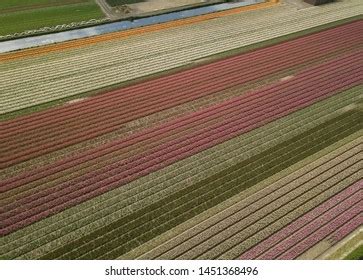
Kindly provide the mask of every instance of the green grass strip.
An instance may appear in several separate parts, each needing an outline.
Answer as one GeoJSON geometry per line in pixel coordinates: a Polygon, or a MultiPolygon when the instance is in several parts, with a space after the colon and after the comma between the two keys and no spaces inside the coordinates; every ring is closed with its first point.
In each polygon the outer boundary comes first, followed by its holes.
{"type": "Polygon", "coordinates": [[[350,111],[340,116],[299,135],[247,160],[241,162],[185,189],[175,193],[151,205],[133,213],[91,233],[52,252],[43,256],[42,259],[64,258],[71,259],[77,258],[92,259],[96,258],[113,259],[185,221],[250,187],[314,153],[357,131],[362,127],[361,116],[360,112],[350,111]]]}
{"type": "Polygon", "coordinates": [[[358,247],[349,254],[343,259],[347,260],[363,260],[363,245],[361,245],[358,247]]]}
{"type": "Polygon", "coordinates": [[[3,121],[15,118],[21,116],[48,109],[53,107],[60,106],[72,100],[84,98],[101,94],[106,92],[143,82],[149,80],[158,78],[175,73],[190,69],[199,66],[223,59],[255,50],[275,45],[284,42],[319,32],[332,28],[363,19],[361,15],[340,20],[304,30],[257,43],[242,47],[232,50],[205,57],[199,61],[183,66],[149,75],[120,83],[107,87],[101,88],[96,90],[74,95],[33,106],[0,115],[0,121],[3,121]]]}

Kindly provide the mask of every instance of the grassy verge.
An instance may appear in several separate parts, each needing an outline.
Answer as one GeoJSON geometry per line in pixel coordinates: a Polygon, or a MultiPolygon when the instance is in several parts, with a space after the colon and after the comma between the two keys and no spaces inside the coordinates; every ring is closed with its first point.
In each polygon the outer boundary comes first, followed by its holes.
{"type": "Polygon", "coordinates": [[[245,161],[240,162],[231,167],[189,187],[173,194],[149,206],[135,212],[64,246],[44,256],[43,259],[64,258],[83,258],[87,259],[100,258],[110,259],[115,258],[179,224],[191,218],[217,204],[248,188],[327,146],[357,131],[360,127],[357,121],[361,115],[357,112],[348,112],[300,135],[282,143],[264,152],[245,161]]]}
{"type": "Polygon", "coordinates": [[[94,91],[91,91],[56,100],[11,112],[0,115],[0,121],[12,119],[23,115],[27,115],[39,111],[45,110],[53,107],[60,106],[71,100],[88,97],[104,93],[111,90],[128,86],[175,73],[209,63],[257,49],[266,47],[297,38],[318,32],[354,21],[358,20],[363,18],[363,16],[357,16],[353,17],[312,28],[302,31],[279,37],[269,40],[243,47],[235,49],[231,51],[224,52],[204,58],[203,60],[198,60],[188,65],[165,71],[135,79],[113,85],[109,87],[101,88],[94,91]]]}
{"type": "Polygon", "coordinates": [[[347,260],[363,260],[363,245],[360,245],[359,247],[354,250],[343,259],[347,260]]]}

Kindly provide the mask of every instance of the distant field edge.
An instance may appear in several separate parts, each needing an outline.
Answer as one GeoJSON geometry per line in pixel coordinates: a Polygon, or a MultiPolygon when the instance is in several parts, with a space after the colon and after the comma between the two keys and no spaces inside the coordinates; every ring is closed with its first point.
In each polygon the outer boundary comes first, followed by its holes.
{"type": "Polygon", "coordinates": [[[54,2],[52,1],[42,1],[38,2],[33,0],[34,5],[23,5],[17,6],[15,2],[13,7],[8,5],[8,9],[0,13],[0,26],[2,26],[0,33],[0,41],[5,41],[22,38],[58,32],[87,26],[100,24],[110,20],[106,16],[102,11],[99,5],[93,0],[66,0],[54,2]]]}
{"type": "MultiPolygon", "coordinates": [[[[133,85],[150,80],[158,78],[200,66],[248,52],[272,46],[284,42],[306,36],[356,21],[362,20],[363,16],[360,15],[322,25],[301,31],[278,37],[257,43],[242,47],[229,51],[223,52],[209,56],[191,63],[187,65],[175,68],[149,75],[112,85],[112,86],[100,88],[94,91],[90,91],[40,104],[26,108],[10,112],[4,114],[0,114],[0,122],[16,118],[22,116],[49,109],[54,107],[61,106],[70,101],[81,98],[85,98],[101,94],[113,90],[133,85]]],[[[1,55],[0,57],[0,63],[1,61],[1,55]]]]}
{"type": "MultiPolygon", "coordinates": [[[[135,35],[140,35],[144,33],[163,30],[168,28],[177,27],[200,22],[225,16],[237,14],[247,11],[251,11],[273,7],[279,4],[280,0],[268,0],[265,2],[228,10],[215,12],[183,19],[179,19],[172,21],[140,27],[124,30],[83,38],[76,40],[72,40],[54,44],[26,49],[24,50],[7,53],[0,55],[0,62],[29,56],[45,54],[56,51],[67,49],[78,48],[84,46],[106,41],[115,40],[135,35]]],[[[58,31],[42,33],[41,35],[59,32],[59,29],[58,31]]],[[[121,20],[112,21],[110,19],[109,22],[116,22],[121,20]]],[[[92,24],[96,26],[101,24],[92,24]]],[[[34,34],[33,36],[40,35],[38,34],[34,34]]],[[[127,20],[133,20],[131,18],[127,20]]],[[[31,37],[30,35],[25,37],[31,37]]],[[[67,30],[65,29],[61,31],[67,30]]]]}

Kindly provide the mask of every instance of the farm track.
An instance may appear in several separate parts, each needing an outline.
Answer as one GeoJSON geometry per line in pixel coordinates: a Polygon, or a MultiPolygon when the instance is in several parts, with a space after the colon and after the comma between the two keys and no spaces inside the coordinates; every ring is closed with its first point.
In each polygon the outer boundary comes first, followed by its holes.
{"type": "MultiPolygon", "coordinates": [[[[233,55],[228,58],[180,72],[111,91],[49,110],[0,122],[2,132],[0,148],[2,173],[0,177],[0,259],[190,259],[282,258],[287,259],[316,257],[362,225],[361,198],[363,127],[362,115],[363,105],[362,85],[363,73],[360,64],[362,57],[362,20],[354,20],[343,25],[268,47],[233,55]]],[[[32,69],[28,62],[43,61],[46,70],[46,57],[53,61],[63,55],[54,53],[18,61],[7,62],[9,74],[18,67],[32,69]]],[[[78,52],[86,60],[85,49],[72,49],[64,57],[64,62],[78,52]]],[[[179,36],[188,32],[197,35],[200,25],[181,29],[179,36]]],[[[115,41],[103,44],[116,53],[118,47],[115,41]]],[[[326,10],[310,8],[319,20],[326,10]]],[[[229,17],[225,29],[234,20],[239,23],[240,15],[229,17]]],[[[167,45],[165,53],[165,63],[173,59],[167,45]]],[[[275,14],[283,15],[294,10],[289,6],[275,14]]],[[[93,45],[88,57],[97,56],[97,47],[93,45]]],[[[127,39],[127,44],[134,40],[145,46],[140,37],[127,39]]],[[[222,33],[217,21],[199,24],[214,25],[222,33]]],[[[100,71],[93,62],[79,72],[89,67],[100,71]]],[[[111,68],[119,63],[115,61],[103,66],[111,68]]],[[[278,31],[280,24],[276,23],[270,30],[278,31]]],[[[358,1],[350,0],[348,11],[358,1]]],[[[143,38],[153,39],[154,34],[150,33],[143,38]]],[[[303,20],[307,11],[300,11],[303,20]]],[[[164,30],[161,37],[172,31],[164,30]]],[[[240,34],[237,29],[229,34],[240,34]]]]}
{"type": "MultiPolygon", "coordinates": [[[[117,79],[120,82],[136,78],[135,74],[144,76],[153,73],[163,71],[163,69],[154,70],[156,66],[150,66],[155,64],[165,66],[164,70],[184,65],[193,60],[203,57],[216,53],[215,49],[221,51],[225,51],[221,47],[231,49],[241,46],[235,33],[223,42],[219,41],[213,42],[208,47],[205,42],[200,42],[196,41],[196,46],[191,48],[188,52],[184,49],[178,50],[173,58],[170,52],[159,55],[155,57],[143,59],[143,65],[148,65],[143,73],[141,64],[133,62],[128,62],[122,66],[107,66],[107,74],[101,68],[94,72],[86,74],[76,74],[60,79],[61,74],[60,70],[54,65],[49,65],[49,69],[44,69],[38,64],[39,72],[42,68],[42,73],[49,75],[55,70],[57,74],[57,81],[47,81],[46,77],[42,76],[37,80],[36,69],[25,69],[23,74],[18,68],[16,74],[9,74],[10,83],[12,84],[16,75],[22,75],[22,79],[25,83],[27,74],[32,73],[32,78],[21,88],[6,88],[5,92],[16,90],[19,94],[16,100],[8,97],[4,101],[3,105],[9,108],[4,113],[20,109],[23,103],[25,107],[57,99],[57,97],[62,98],[95,89],[95,84],[97,84],[97,88],[113,85],[117,79]],[[121,73],[122,69],[128,68],[128,73],[121,73]],[[52,88],[51,97],[46,93],[52,88]],[[12,107],[15,101],[17,108],[12,107]],[[92,77],[92,82],[86,80],[92,77]],[[31,94],[31,100],[26,96],[31,94]],[[33,82],[38,84],[36,86],[32,85],[33,82]],[[43,82],[45,87],[39,85],[43,82]],[[202,43],[204,48],[199,47],[202,43]],[[184,56],[188,57],[187,61],[184,56]],[[24,94],[20,93],[24,90],[24,94]]],[[[332,21],[333,17],[329,14],[330,10],[320,9],[312,11],[309,15],[309,21],[306,21],[307,26],[300,22],[305,28],[300,29],[292,23],[288,24],[277,23],[281,29],[279,36],[311,27],[328,22],[332,21]],[[283,31],[288,25],[291,29],[295,28],[297,30],[283,31]],[[319,18],[319,24],[314,22],[313,17],[319,18]],[[324,15],[325,12],[330,15],[324,15]]],[[[258,34],[258,38],[252,38],[253,33],[246,37],[244,34],[240,39],[247,43],[241,45],[248,45],[254,42],[264,40],[260,37],[264,35],[256,30],[258,34]]],[[[297,19],[305,15],[305,11],[296,13],[297,19]]],[[[201,34],[196,35],[195,39],[188,41],[193,42],[202,38],[201,34]]],[[[272,34],[266,34],[266,39],[277,37],[272,34]]],[[[83,64],[73,61],[74,65],[77,65],[77,69],[83,64]]],[[[344,9],[342,6],[337,13],[344,13],[344,9]]],[[[66,61],[67,71],[68,73],[70,63],[66,61]]],[[[353,13],[359,11],[359,3],[353,13]]],[[[266,26],[271,26],[271,22],[265,22],[266,26]]],[[[4,72],[4,83],[8,80],[4,72]]],[[[346,9],[351,9],[350,5],[354,2],[348,4],[346,9]]],[[[334,20],[340,19],[338,15],[335,15],[334,20]]],[[[226,31],[222,32],[221,36],[226,36],[226,31]]],[[[219,28],[225,28],[226,22],[219,28]]],[[[123,59],[118,54],[117,59],[123,59]]],[[[281,21],[281,17],[275,21],[281,21]]],[[[242,32],[236,29],[235,32],[242,32]]],[[[106,60],[110,62],[110,57],[106,60]]],[[[88,55],[96,55],[92,53],[88,55]]]]}
{"type": "MultiPolygon", "coordinates": [[[[81,178],[81,180],[77,182],[68,182],[53,189],[49,189],[45,194],[39,193],[31,197],[27,197],[25,201],[19,200],[16,205],[12,206],[12,210],[5,208],[6,213],[1,217],[3,218],[2,225],[6,227],[14,224],[14,218],[9,217],[19,214],[18,221],[21,225],[26,221],[25,218],[34,211],[34,207],[41,204],[40,208],[45,210],[47,207],[46,200],[43,198],[54,200],[50,205],[57,206],[57,204],[54,204],[57,200],[63,203],[64,199],[57,198],[60,194],[65,195],[69,194],[69,198],[72,197],[77,201],[79,196],[85,195],[85,196],[89,195],[89,192],[99,192],[103,190],[97,187],[98,183],[93,187],[89,187],[92,181],[101,180],[99,182],[105,186],[105,183],[109,184],[108,189],[115,187],[114,183],[116,179],[118,185],[129,182],[130,178],[134,179],[141,175],[145,175],[150,173],[150,169],[155,170],[165,166],[166,161],[168,165],[175,160],[175,157],[179,159],[184,158],[183,149],[188,156],[196,152],[195,147],[199,147],[194,144],[200,142],[201,146],[208,144],[209,147],[226,139],[226,131],[235,136],[241,133],[237,130],[242,128],[242,131],[250,130],[250,125],[254,125],[255,121],[247,121],[252,118],[250,116],[256,115],[255,117],[259,121],[266,122],[266,118],[275,114],[277,115],[292,109],[297,105],[297,109],[301,106],[305,107],[306,103],[302,103],[301,99],[297,99],[295,106],[293,95],[289,95],[288,104],[283,106],[280,99],[279,108],[273,108],[273,105],[266,103],[260,108],[260,113],[249,115],[246,119],[239,115],[236,120],[230,119],[228,125],[222,123],[217,126],[213,125],[204,130],[208,131],[201,133],[203,130],[198,132],[193,137],[193,133],[176,141],[172,141],[166,145],[162,145],[150,154],[141,155],[135,158],[125,161],[121,166],[125,164],[128,166],[129,170],[119,171],[114,171],[110,172],[110,166],[106,167],[105,170],[100,169],[95,173],[88,174],[86,178],[81,178]],[[24,202],[30,203],[30,209],[26,214],[22,208],[14,209],[14,206],[18,207],[19,203],[23,207],[27,207],[24,202]],[[223,128],[222,138],[217,138],[221,132],[221,128],[223,128]],[[74,196],[73,192],[80,193],[76,196],[74,196]],[[268,109],[262,109],[265,105],[268,109]],[[151,159],[149,164],[147,158],[151,159]],[[207,144],[202,144],[207,140],[207,144]],[[90,178],[89,182],[87,182],[87,178],[90,178]],[[57,193],[57,189],[59,190],[59,194],[57,193]],[[272,113],[265,114],[269,112],[274,112],[272,113]],[[193,149],[189,151],[190,147],[193,149]],[[88,184],[87,188],[84,187],[88,184]],[[173,147],[171,149],[167,147],[173,147]],[[159,165],[155,165],[156,162],[159,165]],[[34,203],[31,203],[33,199],[34,203]]],[[[300,90],[298,97],[304,99],[310,100],[314,100],[314,98],[304,96],[300,90]]],[[[345,85],[339,79],[334,81],[339,83],[341,87],[345,85]]],[[[335,64],[330,62],[330,64],[336,67],[342,63],[335,64]]],[[[323,88],[320,92],[320,96],[324,94],[323,88]]],[[[115,167],[120,167],[120,162],[115,167]]],[[[244,114],[250,114],[247,110],[244,114]]],[[[344,79],[341,74],[339,78],[344,79]]],[[[328,83],[332,86],[332,81],[328,83]]],[[[348,64],[352,67],[352,63],[348,64]]],[[[227,139],[231,137],[227,135],[227,139]]],[[[66,203],[70,203],[69,199],[66,203]]],[[[343,61],[345,59],[339,59],[343,61]]],[[[9,187],[11,184],[7,184],[9,187]]],[[[350,62],[349,58],[347,61],[350,62]]]]}

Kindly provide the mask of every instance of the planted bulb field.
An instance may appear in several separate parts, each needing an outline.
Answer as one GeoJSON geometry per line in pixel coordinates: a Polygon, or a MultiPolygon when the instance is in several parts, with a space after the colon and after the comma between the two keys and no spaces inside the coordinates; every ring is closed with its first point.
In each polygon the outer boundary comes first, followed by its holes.
{"type": "MultiPolygon", "coordinates": [[[[363,71],[361,65],[363,57],[363,19],[347,16],[344,21],[322,29],[297,34],[294,38],[246,51],[236,50],[232,55],[134,83],[53,107],[8,117],[0,122],[0,236],[1,259],[276,259],[319,258],[362,226],[362,161],[361,152],[363,145],[363,71]]],[[[0,66],[15,75],[22,68],[41,72],[34,64],[41,61],[48,70],[47,59],[55,61],[66,53],[55,53],[1,61],[0,66]]],[[[18,95],[2,94],[8,108],[15,108],[22,100],[26,91],[14,90],[18,95]]],[[[98,51],[95,45],[71,50],[75,54],[92,49],[96,52],[81,59],[97,58],[98,51]]],[[[174,59],[171,51],[163,54],[166,64],[174,59]]],[[[122,44],[115,41],[100,43],[99,47],[122,44]]],[[[332,11],[341,3],[330,5],[332,11]]],[[[155,34],[144,34],[146,40],[155,34]]],[[[48,90],[56,92],[57,86],[48,90]]]]}
{"type": "Polygon", "coordinates": [[[77,41],[73,43],[76,47],[57,52],[42,53],[32,52],[30,57],[26,53],[20,52],[0,55],[0,74],[2,78],[0,89],[3,93],[0,97],[0,114],[9,114],[32,107],[32,111],[42,107],[103,92],[111,87],[116,87],[133,80],[179,67],[186,67],[196,63],[207,56],[219,54],[267,40],[273,40],[289,34],[320,26],[324,24],[331,24],[335,21],[361,15],[363,10],[363,4],[358,0],[348,0],[334,5],[328,5],[313,9],[297,10],[287,4],[264,10],[248,12],[183,26],[147,33],[141,36],[132,36],[103,42],[96,44],[87,44],[77,48],[77,41]],[[13,57],[24,58],[20,60],[13,57]]]}
{"type": "Polygon", "coordinates": [[[94,0],[32,0],[28,1],[24,0],[2,0],[0,3],[0,36],[10,35],[15,33],[19,33],[30,30],[35,30],[46,27],[51,27],[65,24],[76,23],[93,19],[100,19],[105,17],[99,7],[94,0]]]}

